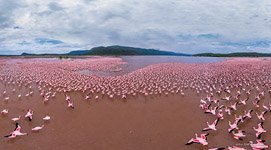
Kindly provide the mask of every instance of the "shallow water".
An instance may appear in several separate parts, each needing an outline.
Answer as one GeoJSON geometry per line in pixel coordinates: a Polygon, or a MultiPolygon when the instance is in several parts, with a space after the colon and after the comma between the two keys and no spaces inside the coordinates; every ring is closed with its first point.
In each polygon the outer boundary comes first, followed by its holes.
{"type": "Polygon", "coordinates": [[[203,57],[185,56],[122,56],[121,58],[126,61],[131,62],[138,62],[146,64],[164,63],[169,62],[176,62],[193,63],[208,63],[217,62],[225,60],[225,58],[221,57],[222,58],[214,57],[203,57]]]}
{"type": "Polygon", "coordinates": [[[190,56],[192,57],[186,56],[121,56],[122,60],[127,63],[119,66],[122,69],[117,69],[114,71],[107,72],[103,71],[83,70],[80,71],[81,74],[88,75],[107,76],[117,76],[126,74],[145,67],[151,65],[161,63],[210,63],[219,62],[225,60],[226,58],[205,57],[196,57],[190,56]]]}
{"type": "Polygon", "coordinates": [[[212,63],[222,61],[226,59],[224,58],[206,57],[196,57],[190,56],[192,57],[186,56],[124,56],[120,58],[124,59],[122,60],[128,63],[126,64],[124,64],[121,71],[119,71],[120,75],[131,72],[138,69],[143,68],[149,65],[161,63],[179,63],[177,62],[186,63],[212,63]]]}

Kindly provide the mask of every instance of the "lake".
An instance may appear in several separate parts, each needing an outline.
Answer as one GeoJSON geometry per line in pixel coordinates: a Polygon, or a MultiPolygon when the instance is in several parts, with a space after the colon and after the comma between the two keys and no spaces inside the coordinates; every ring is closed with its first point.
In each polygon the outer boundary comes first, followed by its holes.
{"type": "Polygon", "coordinates": [[[107,76],[117,76],[129,73],[135,70],[143,68],[150,65],[161,63],[174,63],[178,62],[183,63],[212,63],[222,61],[226,59],[226,58],[207,57],[203,57],[183,56],[120,56],[124,62],[127,62],[127,64],[121,65],[121,70],[116,69],[118,70],[111,72],[98,71],[86,70],[81,70],[80,73],[87,75],[107,76]]]}

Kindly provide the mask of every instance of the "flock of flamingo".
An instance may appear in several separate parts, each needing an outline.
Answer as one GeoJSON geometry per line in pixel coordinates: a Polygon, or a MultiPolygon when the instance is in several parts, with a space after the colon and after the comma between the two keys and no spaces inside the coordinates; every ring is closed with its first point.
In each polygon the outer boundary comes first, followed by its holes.
{"type": "MultiPolygon", "coordinates": [[[[28,133],[25,133],[21,132],[21,128],[22,129],[18,122],[19,122],[20,119],[21,121],[21,116],[16,117],[12,118],[11,117],[12,122],[15,122],[15,129],[8,134],[3,137],[5,137],[11,139],[13,139],[19,136],[28,135],[28,133]]],[[[27,109],[27,111],[24,117],[29,121],[31,122],[33,118],[34,111],[30,109],[27,109]]],[[[43,130],[44,125],[40,125],[42,126],[37,126],[32,128],[31,130],[35,132],[40,131],[42,128],[43,130]]],[[[1,111],[1,115],[6,116],[9,112],[9,110],[8,109],[4,109],[1,111]]],[[[46,122],[50,120],[50,116],[46,115],[43,119],[45,123],[46,122]]],[[[5,94],[5,91],[4,92],[5,94]]]]}
{"type": "MultiPolygon", "coordinates": [[[[185,96],[188,90],[193,91],[201,97],[199,106],[207,116],[208,115],[215,120],[211,123],[208,122],[199,135],[197,134],[186,143],[185,145],[194,146],[190,144],[196,143],[200,144],[204,147],[208,146],[207,136],[219,130],[220,122],[228,120],[228,134],[238,141],[244,140],[247,136],[247,132],[243,130],[241,126],[243,126],[252,119],[257,119],[258,125],[251,127],[255,133],[255,142],[249,141],[248,145],[254,150],[265,149],[269,149],[261,135],[268,133],[265,129],[266,115],[270,115],[271,105],[267,100],[271,91],[271,61],[260,59],[236,59],[215,63],[192,64],[182,63],[164,63],[151,65],[120,76],[108,76],[104,77],[93,74],[81,74],[79,70],[103,71],[110,72],[121,69],[121,65],[125,64],[121,58],[96,57],[94,58],[89,58],[65,60],[59,60],[50,58],[22,59],[4,59],[0,60],[0,81],[6,86],[26,87],[29,91],[26,95],[20,94],[16,95],[17,99],[22,99],[22,97],[30,97],[35,93],[32,86],[37,86],[38,94],[43,98],[43,102],[47,103],[58,94],[65,94],[68,109],[75,109],[74,102],[68,93],[71,91],[78,91],[82,92],[86,100],[107,98],[112,99],[126,99],[130,97],[141,96],[148,97],[160,95],[180,94],[180,97],[185,96]],[[232,120],[230,116],[235,116],[232,120]]],[[[19,123],[21,116],[11,119],[15,124],[16,128],[4,137],[11,138],[28,134],[22,132],[19,123]]],[[[235,145],[209,149],[215,149],[243,150],[247,148],[235,145]]],[[[4,101],[12,101],[7,93],[13,93],[17,90],[14,88],[9,92],[5,89],[1,94],[4,101]]],[[[28,109],[24,117],[29,121],[35,120],[34,111],[28,109]]],[[[40,131],[45,125],[41,125],[31,129],[34,131],[40,131]]],[[[8,108],[4,108],[0,113],[6,116],[9,112],[8,108]]],[[[49,121],[51,116],[47,115],[42,120],[49,121]]]]}

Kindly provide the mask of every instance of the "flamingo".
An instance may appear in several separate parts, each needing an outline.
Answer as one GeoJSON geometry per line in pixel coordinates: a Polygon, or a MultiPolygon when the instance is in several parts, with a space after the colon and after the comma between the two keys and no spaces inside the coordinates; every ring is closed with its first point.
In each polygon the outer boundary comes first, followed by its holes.
{"type": "Polygon", "coordinates": [[[252,149],[255,150],[261,150],[269,148],[267,147],[269,146],[264,144],[265,141],[263,140],[256,140],[257,143],[253,143],[252,141],[249,142],[252,149]]]}
{"type": "Polygon", "coordinates": [[[230,128],[228,130],[229,134],[230,133],[235,129],[240,129],[238,128],[238,124],[239,124],[241,120],[237,120],[233,123],[232,124],[229,120],[229,124],[230,128]]]}
{"type": "Polygon", "coordinates": [[[42,126],[37,126],[31,129],[33,131],[39,131],[44,128],[44,125],[40,125],[42,126]]]}
{"type": "Polygon", "coordinates": [[[231,115],[231,109],[229,108],[225,108],[225,112],[229,115],[231,115]]]}
{"type": "Polygon", "coordinates": [[[264,92],[263,90],[260,94],[259,92],[259,96],[265,97],[264,96],[264,92]]]}
{"type": "Polygon", "coordinates": [[[247,99],[241,100],[240,99],[240,103],[244,105],[246,105],[246,103],[249,99],[249,97],[245,98],[247,99]]]}
{"type": "Polygon", "coordinates": [[[262,133],[268,132],[263,128],[263,122],[262,122],[258,124],[258,128],[253,127],[253,128],[256,132],[256,138],[259,139],[261,138],[262,133]]]}
{"type": "Polygon", "coordinates": [[[68,103],[68,107],[74,109],[74,107],[73,103],[69,100],[67,101],[68,103]]]}
{"type": "Polygon", "coordinates": [[[21,116],[17,117],[15,117],[11,119],[12,121],[16,122],[20,120],[21,116]]]}
{"type": "Polygon", "coordinates": [[[44,98],[43,102],[46,103],[50,100],[49,99],[48,97],[44,97],[44,98]]]}
{"type": "Polygon", "coordinates": [[[218,118],[222,120],[224,119],[224,114],[223,114],[221,109],[220,109],[217,115],[218,118]]]}
{"type": "Polygon", "coordinates": [[[70,96],[66,95],[66,101],[69,101],[70,100],[70,96]]]}
{"type": "Polygon", "coordinates": [[[222,147],[220,148],[211,148],[207,150],[222,150],[226,149],[222,147]]]}
{"type": "Polygon", "coordinates": [[[205,110],[205,113],[209,113],[213,115],[216,115],[216,111],[218,108],[219,107],[214,107],[212,110],[212,108],[205,110]]]}
{"type": "Polygon", "coordinates": [[[195,134],[195,138],[190,139],[186,144],[186,145],[190,145],[194,143],[196,143],[204,145],[208,145],[207,138],[206,137],[210,134],[206,133],[208,134],[201,134],[201,135],[199,138],[197,134],[195,134]]]}
{"type": "Polygon", "coordinates": [[[208,127],[203,129],[202,131],[216,130],[215,131],[217,130],[216,127],[219,121],[219,118],[218,118],[211,124],[210,125],[208,121],[207,123],[208,127]]]}
{"type": "Polygon", "coordinates": [[[221,99],[223,100],[230,101],[231,95],[230,96],[226,96],[223,98],[221,99]]]}
{"type": "Polygon", "coordinates": [[[15,127],[14,131],[13,131],[9,134],[5,136],[3,136],[11,139],[12,138],[17,138],[15,137],[20,136],[27,135],[27,133],[23,133],[21,132],[21,128],[19,124],[17,123],[16,122],[15,127]]]}
{"type": "Polygon", "coordinates": [[[244,133],[245,133],[245,131],[239,130],[238,131],[238,132],[233,131],[232,133],[233,133],[235,139],[240,140],[244,140],[242,138],[246,136],[244,133]]]}
{"type": "Polygon", "coordinates": [[[85,100],[91,99],[92,98],[88,95],[86,95],[85,98],[85,100]]]}
{"type": "Polygon", "coordinates": [[[267,111],[270,111],[270,108],[267,106],[263,104],[263,108],[267,111]]]}
{"type": "Polygon", "coordinates": [[[200,103],[204,104],[208,104],[207,103],[205,100],[201,99],[200,98],[200,103]]]}
{"type": "Polygon", "coordinates": [[[256,111],[256,114],[259,120],[265,121],[263,120],[265,120],[264,115],[268,112],[266,111],[262,112],[261,114],[258,114],[256,111]]]}
{"type": "Polygon", "coordinates": [[[245,115],[243,116],[243,120],[245,120],[247,118],[252,118],[251,114],[253,111],[251,108],[247,113],[245,110],[245,115]]]}
{"type": "Polygon", "coordinates": [[[235,146],[230,147],[229,145],[228,150],[246,150],[246,149],[241,147],[235,146]]]}
{"type": "MultiPolygon", "coordinates": [[[[246,150],[246,149],[241,147],[235,146],[228,146],[227,149],[230,150],[246,150]]],[[[207,150],[223,150],[227,148],[222,147],[220,148],[212,148],[207,150]]]]}
{"type": "Polygon", "coordinates": [[[236,107],[238,102],[236,102],[228,107],[231,109],[236,110],[238,109],[236,107]]]}
{"type": "Polygon", "coordinates": [[[47,115],[43,118],[44,121],[48,121],[52,118],[48,115],[47,115]]]}
{"type": "Polygon", "coordinates": [[[30,109],[28,109],[26,114],[25,117],[26,118],[30,119],[28,120],[31,121],[32,121],[33,117],[33,111],[30,109]]]}
{"type": "Polygon", "coordinates": [[[249,95],[251,94],[250,91],[251,93],[251,89],[247,91],[246,94],[249,95]]]}
{"type": "Polygon", "coordinates": [[[209,109],[210,112],[210,108],[211,104],[200,104],[200,108],[206,111],[207,110],[209,109]]]}
{"type": "Polygon", "coordinates": [[[243,117],[244,116],[240,115],[237,117],[236,113],[235,115],[235,119],[236,121],[241,120],[241,122],[245,121],[243,119],[243,117]]]}
{"type": "Polygon", "coordinates": [[[9,113],[9,110],[7,109],[3,109],[1,112],[2,115],[5,115],[9,113]]]}

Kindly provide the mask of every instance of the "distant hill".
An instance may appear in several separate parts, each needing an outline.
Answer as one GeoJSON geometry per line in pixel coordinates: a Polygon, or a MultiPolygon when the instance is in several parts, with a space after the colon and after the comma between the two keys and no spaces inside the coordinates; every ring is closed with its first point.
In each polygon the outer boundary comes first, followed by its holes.
{"type": "Polygon", "coordinates": [[[88,54],[90,50],[74,50],[76,51],[72,51],[67,54],[69,55],[87,55],[88,54]]]}
{"type": "Polygon", "coordinates": [[[224,54],[216,53],[202,53],[193,55],[193,56],[208,57],[271,57],[271,53],[265,53],[249,52],[237,52],[235,53],[224,54]]]}
{"type": "Polygon", "coordinates": [[[185,56],[191,56],[188,54],[178,53],[166,51],[157,50],[153,49],[135,48],[134,47],[118,46],[110,46],[106,47],[100,46],[102,47],[95,47],[89,50],[84,50],[72,51],[67,54],[68,55],[168,55],[185,56]]]}
{"type": "Polygon", "coordinates": [[[247,52],[240,52],[224,54],[220,53],[201,53],[192,55],[188,54],[178,53],[173,52],[150,49],[139,48],[120,46],[110,46],[106,47],[100,46],[102,47],[95,47],[89,50],[80,50],[72,51],[68,53],[64,54],[40,54],[22,53],[21,56],[32,57],[30,56],[41,57],[55,57],[53,56],[62,57],[78,56],[97,55],[104,55],[102,56],[109,55],[117,56],[126,55],[161,55],[182,56],[188,56],[209,57],[271,57],[271,53],[267,53],[247,52]]]}
{"type": "Polygon", "coordinates": [[[26,53],[22,53],[21,56],[30,56],[35,55],[37,54],[26,53]]]}
{"type": "MultiPolygon", "coordinates": [[[[28,56],[31,57],[32,56],[42,57],[42,56],[60,56],[64,54],[33,54],[33,53],[22,53],[20,56],[26,56],[26,57],[28,56]]],[[[64,55],[65,55],[65,54],[64,55]]]]}

